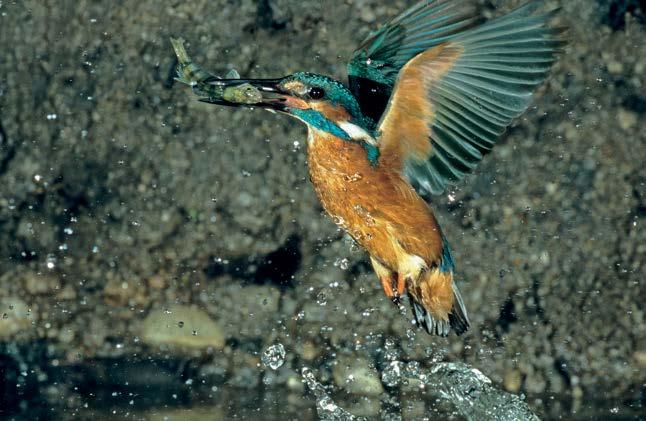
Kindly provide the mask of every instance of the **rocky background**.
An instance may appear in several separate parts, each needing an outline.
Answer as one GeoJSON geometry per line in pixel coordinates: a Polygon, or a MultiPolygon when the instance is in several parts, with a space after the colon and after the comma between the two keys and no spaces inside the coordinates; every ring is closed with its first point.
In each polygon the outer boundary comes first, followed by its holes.
{"type": "MultiPolygon", "coordinates": [[[[111,2],[84,0],[0,1],[0,379],[0,414],[76,414],[94,410],[123,414],[160,408],[215,406],[206,416],[258,416],[253,408],[263,408],[264,415],[313,417],[313,403],[304,396],[299,369],[311,366],[324,384],[336,385],[351,412],[371,416],[392,409],[414,419],[434,404],[407,397],[406,387],[391,387],[379,377],[388,361],[464,361],[481,370],[501,388],[526,395],[531,407],[546,419],[559,414],[614,416],[644,414],[646,370],[645,270],[646,134],[642,125],[646,112],[646,12],[640,0],[545,1],[544,8],[563,7],[555,23],[569,25],[569,45],[528,112],[516,122],[468,181],[432,203],[453,246],[473,327],[465,336],[436,340],[415,329],[385,298],[365,256],[324,215],[306,176],[304,127],[289,119],[258,111],[222,109],[196,102],[189,91],[173,81],[175,61],[168,37],[184,36],[190,54],[208,69],[220,75],[234,67],[247,77],[272,77],[303,69],[344,78],[344,63],[367,32],[411,3],[406,1],[348,0],[344,1],[222,0],[111,2]],[[274,371],[260,363],[264,350],[279,343],[285,348],[284,365],[274,371]]],[[[488,13],[501,13],[520,3],[513,0],[481,1],[488,13]]]]}

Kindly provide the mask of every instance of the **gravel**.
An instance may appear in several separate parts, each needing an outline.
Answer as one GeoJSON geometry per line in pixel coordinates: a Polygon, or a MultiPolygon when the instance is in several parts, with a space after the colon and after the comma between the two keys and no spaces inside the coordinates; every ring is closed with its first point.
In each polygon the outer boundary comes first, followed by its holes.
{"type": "MultiPolygon", "coordinates": [[[[432,338],[415,329],[384,296],[364,255],[324,215],[306,176],[304,127],[288,119],[258,111],[223,109],[196,102],[190,92],[172,82],[174,62],[169,36],[184,36],[190,55],[219,75],[234,67],[248,77],[273,77],[304,69],[343,78],[345,60],[369,30],[409,3],[369,0],[337,2],[270,0],[254,1],[128,2],[110,7],[100,1],[32,1],[0,3],[0,202],[0,316],[0,368],[19,379],[25,366],[41,375],[23,381],[55,407],[62,394],[80,409],[88,398],[71,388],[51,384],[72,384],[89,364],[125,363],[148,359],[168,362],[183,380],[199,372],[208,391],[212,386],[248,406],[263,400],[244,401],[232,391],[239,387],[260,391],[288,387],[300,394],[293,375],[276,373],[263,384],[260,355],[268,346],[279,343],[286,349],[284,373],[298,372],[306,363],[324,384],[335,384],[340,364],[350,367],[347,355],[379,371],[392,362],[391,351],[402,361],[463,361],[478,368],[500,387],[526,394],[531,407],[546,418],[577,408],[622,408],[643,401],[646,345],[645,288],[646,237],[641,226],[646,207],[646,133],[640,125],[646,113],[646,34],[644,12],[635,1],[562,1],[558,22],[569,26],[569,45],[528,112],[511,127],[469,180],[441,197],[432,197],[432,204],[452,245],[472,328],[464,337],[432,338]],[[148,317],[175,305],[199,311],[201,320],[217,325],[217,344],[186,360],[186,355],[140,341],[138,327],[148,317]],[[383,346],[390,339],[394,351],[383,346]]],[[[0,406],[20,413],[20,399],[38,399],[6,387],[0,396],[0,406]]],[[[306,416],[296,398],[289,394],[289,411],[306,416]]],[[[504,12],[520,1],[488,1],[504,12]]],[[[417,413],[425,404],[412,400],[403,412],[417,413]]],[[[208,393],[189,402],[203,404],[217,400],[208,393]]],[[[369,401],[367,414],[373,414],[377,401],[369,401]]],[[[561,3],[547,0],[545,9],[561,3]]]]}

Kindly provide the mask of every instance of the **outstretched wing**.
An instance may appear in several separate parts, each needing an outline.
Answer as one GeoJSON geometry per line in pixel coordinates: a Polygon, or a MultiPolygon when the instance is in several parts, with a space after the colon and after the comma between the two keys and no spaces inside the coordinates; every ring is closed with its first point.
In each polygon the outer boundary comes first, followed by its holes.
{"type": "Polygon", "coordinates": [[[348,66],[349,85],[352,92],[359,101],[363,114],[378,122],[386,107],[399,71],[404,64],[419,53],[449,40],[455,35],[476,24],[481,20],[472,1],[466,0],[423,0],[390,21],[378,30],[370,34],[355,52],[348,66]]]}
{"type": "Polygon", "coordinates": [[[414,185],[423,191],[439,195],[449,183],[459,181],[476,166],[511,122],[527,108],[534,90],[545,78],[563,42],[560,29],[550,28],[547,23],[553,13],[535,14],[538,2],[531,2],[506,15],[490,21],[480,27],[468,30],[416,56],[401,69],[386,111],[378,127],[381,159],[401,170],[414,185]]]}

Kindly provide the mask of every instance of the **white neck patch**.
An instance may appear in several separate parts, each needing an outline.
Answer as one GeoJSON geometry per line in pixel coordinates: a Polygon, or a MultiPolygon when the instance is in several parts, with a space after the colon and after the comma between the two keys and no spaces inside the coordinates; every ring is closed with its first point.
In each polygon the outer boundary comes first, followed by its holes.
{"type": "Polygon", "coordinates": [[[359,141],[363,141],[371,145],[376,146],[377,142],[369,133],[359,126],[348,121],[338,122],[338,126],[350,136],[354,140],[359,141]]]}

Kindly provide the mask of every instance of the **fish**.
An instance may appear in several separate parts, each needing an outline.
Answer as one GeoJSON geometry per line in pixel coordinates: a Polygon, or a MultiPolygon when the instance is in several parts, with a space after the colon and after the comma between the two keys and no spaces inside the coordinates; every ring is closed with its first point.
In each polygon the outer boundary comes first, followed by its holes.
{"type": "Polygon", "coordinates": [[[259,89],[248,83],[244,83],[236,86],[225,87],[222,98],[227,101],[239,104],[247,104],[249,105],[256,104],[262,101],[263,97],[259,89]]]}
{"type": "Polygon", "coordinates": [[[236,85],[221,83],[235,79],[240,79],[240,76],[234,68],[223,79],[207,71],[192,61],[184,46],[184,40],[181,38],[170,38],[170,40],[178,61],[175,80],[191,87],[194,93],[199,97],[201,101],[211,103],[223,100],[232,103],[243,105],[251,105],[259,103],[262,99],[262,95],[259,89],[248,83],[243,83],[236,85]]]}

